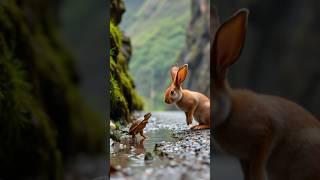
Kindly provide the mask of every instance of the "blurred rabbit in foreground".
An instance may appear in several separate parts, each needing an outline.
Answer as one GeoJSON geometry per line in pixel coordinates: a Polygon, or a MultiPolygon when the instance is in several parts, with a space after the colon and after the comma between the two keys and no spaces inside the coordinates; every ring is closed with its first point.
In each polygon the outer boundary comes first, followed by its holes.
{"type": "Polygon", "coordinates": [[[239,57],[245,41],[248,15],[248,10],[242,9],[219,27],[211,47],[211,85],[210,89],[214,104],[212,108],[213,124],[213,137],[223,150],[239,159],[246,180],[264,180],[267,176],[269,180],[315,180],[320,179],[320,122],[311,114],[298,105],[286,99],[279,97],[255,93],[249,90],[240,90],[231,88],[226,78],[228,69],[239,57]]]}

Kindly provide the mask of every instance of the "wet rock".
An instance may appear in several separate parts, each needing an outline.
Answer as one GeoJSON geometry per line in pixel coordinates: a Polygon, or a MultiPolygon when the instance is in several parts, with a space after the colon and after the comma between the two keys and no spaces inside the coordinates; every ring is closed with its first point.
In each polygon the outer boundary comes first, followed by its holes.
{"type": "Polygon", "coordinates": [[[157,142],[155,145],[155,149],[154,147],[155,150],[162,145],[158,144],[157,142]]]}
{"type": "Polygon", "coordinates": [[[169,155],[167,153],[162,151],[159,151],[155,153],[160,157],[167,157],[169,155]]]}
{"type": "Polygon", "coordinates": [[[174,158],[174,156],[172,155],[167,155],[167,157],[169,160],[173,160],[174,158]]]}
{"type": "Polygon", "coordinates": [[[120,130],[124,133],[128,133],[129,131],[129,126],[124,128],[123,128],[120,130]]]}
{"type": "Polygon", "coordinates": [[[110,128],[111,130],[115,130],[116,129],[116,125],[111,121],[110,122],[110,128]]]}
{"type": "Polygon", "coordinates": [[[117,142],[120,142],[122,134],[119,130],[113,130],[115,131],[111,131],[110,136],[111,139],[117,142]]]}
{"type": "Polygon", "coordinates": [[[145,159],[145,161],[149,161],[153,160],[153,156],[152,155],[150,152],[147,152],[145,155],[144,161],[145,159]]]}
{"type": "Polygon", "coordinates": [[[120,149],[123,149],[124,147],[123,143],[122,145],[121,143],[119,146],[120,149]]]}

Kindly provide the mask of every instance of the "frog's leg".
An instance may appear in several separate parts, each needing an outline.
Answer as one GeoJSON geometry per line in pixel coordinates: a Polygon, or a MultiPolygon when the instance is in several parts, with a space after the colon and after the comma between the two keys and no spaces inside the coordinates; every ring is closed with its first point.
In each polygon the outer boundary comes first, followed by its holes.
{"type": "Polygon", "coordinates": [[[143,129],[142,131],[141,129],[140,134],[144,139],[147,138],[143,133],[143,129]]]}

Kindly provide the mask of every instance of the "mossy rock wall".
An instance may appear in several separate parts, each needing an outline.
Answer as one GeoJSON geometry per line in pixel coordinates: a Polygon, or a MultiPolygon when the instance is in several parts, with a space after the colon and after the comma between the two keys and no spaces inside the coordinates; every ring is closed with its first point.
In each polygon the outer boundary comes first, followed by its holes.
{"type": "Polygon", "coordinates": [[[110,84],[109,82],[110,87],[109,91],[110,97],[110,116],[112,120],[117,121],[124,123],[128,122],[130,119],[130,114],[135,110],[142,110],[143,106],[143,102],[136,92],[135,87],[133,80],[128,71],[128,63],[130,59],[131,55],[131,46],[130,39],[122,33],[117,25],[120,23],[121,17],[124,10],[124,5],[122,1],[118,0],[113,0],[111,3],[111,17],[112,21],[110,23],[110,84]]]}
{"type": "Polygon", "coordinates": [[[57,10],[55,1],[34,0],[30,1],[16,1],[12,0],[0,2],[0,122],[0,179],[20,179],[24,177],[34,177],[30,179],[63,179],[63,165],[66,159],[79,151],[98,152],[103,149],[103,124],[95,114],[86,107],[78,92],[77,85],[78,78],[74,66],[74,59],[64,48],[59,39],[59,30],[57,26],[57,10]]]}

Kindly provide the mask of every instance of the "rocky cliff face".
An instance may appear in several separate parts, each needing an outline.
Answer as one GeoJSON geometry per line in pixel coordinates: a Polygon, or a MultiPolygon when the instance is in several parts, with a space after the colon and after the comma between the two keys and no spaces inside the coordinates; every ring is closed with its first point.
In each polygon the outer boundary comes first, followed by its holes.
{"type": "Polygon", "coordinates": [[[0,2],[0,130],[0,179],[19,179],[29,177],[43,179],[63,179],[63,164],[67,158],[80,151],[101,152],[103,134],[102,123],[90,110],[85,104],[78,93],[77,83],[78,79],[74,66],[74,59],[63,46],[59,38],[58,20],[57,15],[58,1],[48,1],[34,0],[26,2],[13,0],[0,2]]]}
{"type": "Polygon", "coordinates": [[[126,3],[127,7],[127,11],[124,16],[120,26],[123,27],[124,32],[130,36],[132,44],[133,50],[132,60],[129,66],[131,74],[135,81],[137,90],[144,100],[146,110],[163,110],[170,106],[164,104],[163,97],[164,93],[170,81],[169,69],[176,61],[177,56],[183,47],[185,40],[186,29],[190,16],[190,1],[154,0],[147,1],[143,0],[134,0],[136,1],[127,0],[126,3]]]}
{"type": "Polygon", "coordinates": [[[143,106],[142,101],[135,90],[135,86],[133,81],[131,77],[128,72],[128,64],[131,57],[132,48],[129,37],[125,36],[119,29],[118,25],[121,21],[122,16],[125,11],[125,7],[122,0],[112,0],[111,3],[111,11],[110,34],[110,82],[109,80],[110,90],[109,92],[110,96],[110,116],[112,120],[117,121],[124,123],[130,120],[130,113],[134,110],[141,110],[143,106]]]}
{"type": "Polygon", "coordinates": [[[184,84],[185,87],[195,91],[202,92],[209,96],[210,76],[210,35],[211,37],[210,28],[210,8],[209,1],[205,0],[192,0],[191,7],[191,19],[189,25],[187,29],[187,34],[186,43],[179,56],[178,55],[177,63],[180,65],[185,63],[189,64],[189,70],[188,80],[184,84]]]}
{"type": "Polygon", "coordinates": [[[319,47],[320,41],[319,24],[319,1],[315,0],[307,1],[284,1],[280,2],[275,0],[265,1],[239,1],[233,0],[229,2],[220,0],[215,3],[222,21],[231,16],[238,8],[247,7],[250,11],[248,33],[244,50],[238,62],[232,67],[229,75],[231,84],[236,87],[247,87],[260,92],[283,96],[295,101],[302,105],[319,117],[320,117],[320,63],[319,59],[320,55],[319,47]]]}

